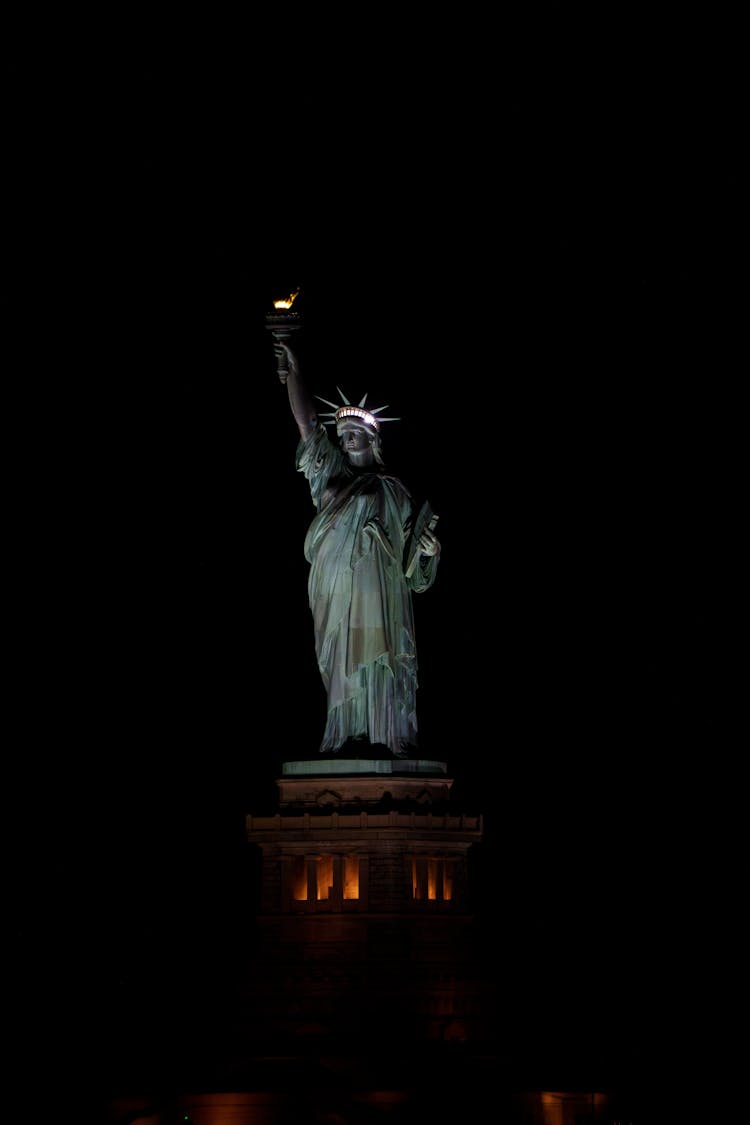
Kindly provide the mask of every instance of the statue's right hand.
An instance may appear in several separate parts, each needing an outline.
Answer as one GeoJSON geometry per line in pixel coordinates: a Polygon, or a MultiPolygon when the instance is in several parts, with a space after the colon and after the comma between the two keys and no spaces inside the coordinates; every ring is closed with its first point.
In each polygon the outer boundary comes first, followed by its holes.
{"type": "Polygon", "coordinates": [[[297,363],[295,354],[288,345],[282,342],[277,342],[274,346],[275,355],[278,361],[284,361],[285,365],[288,365],[290,369],[297,370],[297,363]]]}
{"type": "Polygon", "coordinates": [[[287,378],[290,371],[297,373],[298,369],[297,365],[296,358],[290,348],[284,342],[278,341],[274,344],[274,350],[277,362],[277,372],[282,383],[286,383],[287,378]]]}

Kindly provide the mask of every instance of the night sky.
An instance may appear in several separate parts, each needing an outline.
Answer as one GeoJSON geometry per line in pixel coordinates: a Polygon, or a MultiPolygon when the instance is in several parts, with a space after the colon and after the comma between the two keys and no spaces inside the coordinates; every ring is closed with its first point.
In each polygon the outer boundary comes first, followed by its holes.
{"type": "MultiPolygon", "coordinates": [[[[536,998],[582,996],[585,1008],[649,1038],[680,990],[669,964],[674,942],[704,888],[702,819],[695,815],[696,763],[710,757],[722,711],[727,427],[736,409],[732,355],[739,305],[735,229],[740,208],[732,67],[716,85],[656,53],[612,76],[608,51],[584,68],[556,51],[562,5],[548,5],[530,68],[505,69],[484,45],[467,81],[431,54],[392,47],[387,99],[380,68],[345,59],[317,92],[269,82],[266,69],[222,64],[220,53],[194,66],[153,56],[67,78],[60,100],[23,57],[9,71],[10,104],[18,109],[11,263],[5,305],[18,332],[20,543],[18,677],[24,720],[12,754],[19,777],[14,813],[20,977],[33,992],[41,958],[54,1029],[80,1004],[88,1014],[79,1059],[92,1049],[128,1074],[128,1031],[149,1011],[160,1028],[185,1025],[231,1001],[231,973],[252,915],[254,869],[244,841],[244,814],[272,809],[281,761],[316,756],[325,703],[315,664],[302,544],[312,509],[305,479],[293,469],[297,435],[263,319],[273,300],[300,287],[298,353],[315,392],[388,405],[403,420],[383,426],[385,464],[440,514],[441,564],[435,587],[415,600],[419,669],[418,713],[423,756],[447,761],[458,799],[487,823],[482,858],[507,913],[503,940],[514,980],[536,979],[536,998]]],[[[474,28],[460,49],[466,59],[482,37],[474,28]]]]}

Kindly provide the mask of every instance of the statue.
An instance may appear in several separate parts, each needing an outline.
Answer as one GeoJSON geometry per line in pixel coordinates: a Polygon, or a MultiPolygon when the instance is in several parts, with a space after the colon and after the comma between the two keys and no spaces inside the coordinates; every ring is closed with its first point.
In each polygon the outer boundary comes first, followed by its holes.
{"type": "Polygon", "coordinates": [[[304,553],[310,565],[308,589],[318,667],[327,693],[327,720],[319,752],[337,752],[350,740],[368,740],[371,745],[387,748],[394,757],[406,757],[417,744],[417,659],[411,594],[428,590],[435,580],[441,547],[433,531],[437,518],[426,503],[418,513],[409,492],[400,480],[386,472],[381,453],[380,423],[397,420],[376,417],[385,407],[365,409],[366,394],[358,406],[345,401],[320,417],[301,374],[298,359],[287,343],[277,337],[274,347],[281,381],[286,383],[290,406],[300,434],[295,466],[307,479],[316,513],[305,536],[304,553]],[[336,428],[339,445],[329,438],[322,417],[328,417],[336,428]]]}

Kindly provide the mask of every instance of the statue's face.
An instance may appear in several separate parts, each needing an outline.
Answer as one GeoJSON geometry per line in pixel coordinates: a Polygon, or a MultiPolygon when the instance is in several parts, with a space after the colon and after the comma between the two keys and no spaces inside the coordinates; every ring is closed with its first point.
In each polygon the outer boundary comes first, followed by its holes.
{"type": "Polygon", "coordinates": [[[354,421],[346,420],[337,428],[342,449],[350,456],[360,454],[371,450],[371,438],[366,428],[354,421]]]}

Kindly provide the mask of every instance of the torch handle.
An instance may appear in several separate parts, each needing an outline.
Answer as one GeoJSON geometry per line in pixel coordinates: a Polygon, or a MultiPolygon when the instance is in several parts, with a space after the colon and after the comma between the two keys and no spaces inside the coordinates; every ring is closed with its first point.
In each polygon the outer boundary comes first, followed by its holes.
{"type": "MultiPolygon", "coordinates": [[[[284,320],[287,318],[277,317],[267,317],[267,326],[270,330],[274,339],[280,343],[286,344],[290,339],[293,331],[300,327],[298,323],[278,323],[279,320],[284,320]]],[[[282,384],[286,384],[289,374],[289,362],[286,353],[282,353],[277,359],[277,373],[282,384]]]]}
{"type": "MultiPolygon", "coordinates": [[[[282,384],[287,382],[289,371],[288,360],[285,352],[277,358],[277,373],[282,384]]],[[[286,342],[290,337],[289,331],[273,331],[273,335],[275,339],[281,342],[286,342]]]]}

